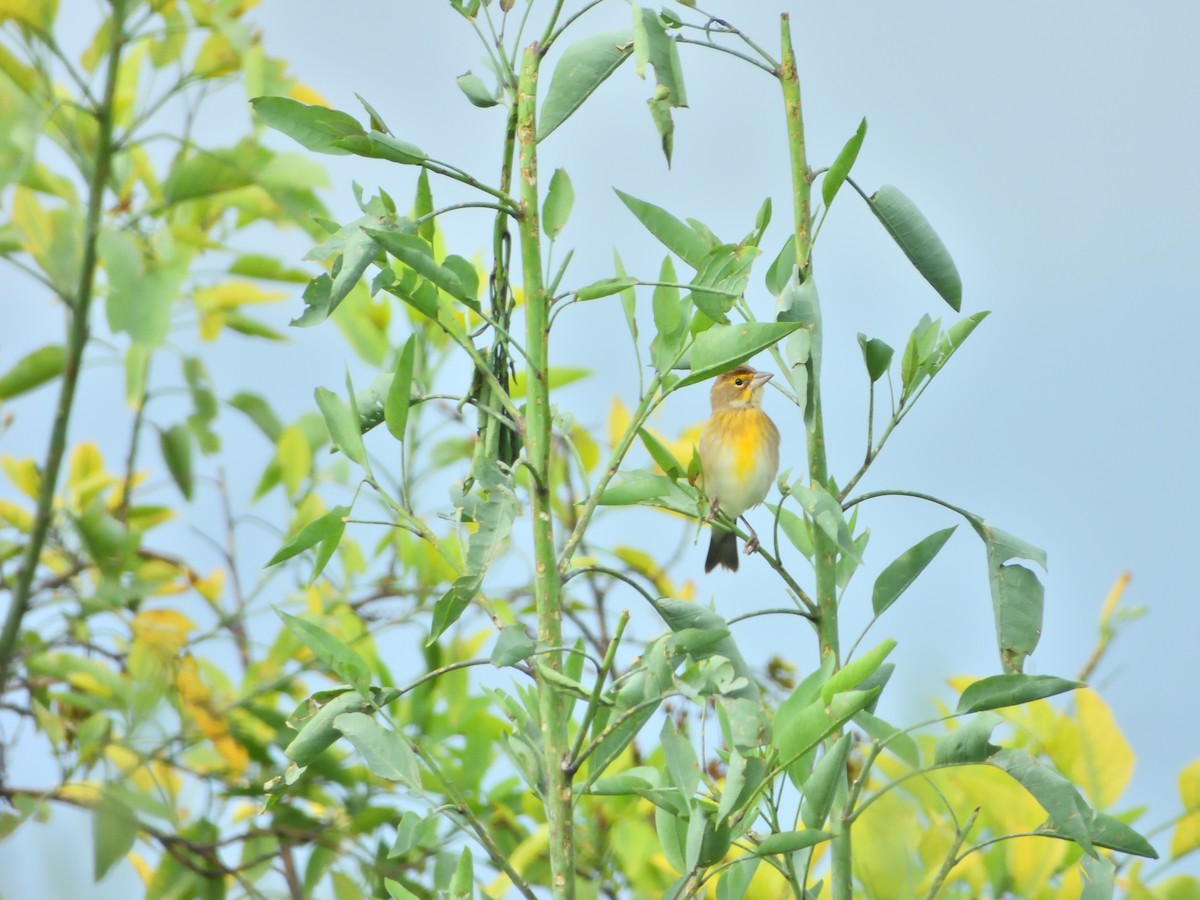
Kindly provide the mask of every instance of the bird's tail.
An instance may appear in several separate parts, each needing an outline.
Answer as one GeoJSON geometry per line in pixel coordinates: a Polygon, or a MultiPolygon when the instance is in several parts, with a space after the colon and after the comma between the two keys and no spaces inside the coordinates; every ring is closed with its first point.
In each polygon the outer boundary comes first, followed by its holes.
{"type": "Polygon", "coordinates": [[[705,572],[709,574],[716,566],[721,566],[731,571],[737,571],[739,562],[738,546],[736,534],[730,531],[725,531],[714,527],[713,529],[705,565],[705,572]]]}

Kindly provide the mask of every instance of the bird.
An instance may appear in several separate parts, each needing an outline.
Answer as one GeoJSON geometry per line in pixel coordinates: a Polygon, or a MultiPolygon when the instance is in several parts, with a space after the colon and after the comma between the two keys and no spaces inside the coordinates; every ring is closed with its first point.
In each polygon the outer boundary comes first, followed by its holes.
{"type": "MultiPolygon", "coordinates": [[[[764,500],[778,471],[780,437],[778,429],[762,408],[763,388],[773,376],[744,364],[716,376],[710,394],[712,413],[702,428],[698,448],[702,472],[702,487],[711,504],[706,521],[713,521],[718,510],[732,520],[742,519],[751,533],[744,549],[747,554],[755,552],[759,544],[757,535],[742,514],[764,500]]],[[[719,565],[733,572],[738,570],[737,535],[713,523],[711,540],[705,564],[706,574],[719,565]]]]}

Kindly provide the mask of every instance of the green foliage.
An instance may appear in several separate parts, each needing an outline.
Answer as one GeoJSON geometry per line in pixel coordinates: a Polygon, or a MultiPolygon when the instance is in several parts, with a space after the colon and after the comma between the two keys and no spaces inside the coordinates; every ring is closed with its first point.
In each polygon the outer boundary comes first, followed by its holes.
{"type": "MultiPolygon", "coordinates": [[[[854,352],[845,335],[824,335],[811,247],[867,136],[865,119],[823,175],[824,212],[814,218],[791,39],[785,23],[780,62],[731,25],[693,11],[633,6],[629,30],[595,35],[558,4],[534,2],[511,18],[514,3],[450,2],[467,27],[503,20],[487,50],[494,79],[462,74],[463,114],[494,108],[499,178],[470,174],[395,136],[367,101],[354,113],[328,108],[263,50],[242,4],[127,2],[115,4],[81,59],[67,59],[54,42],[55,4],[13,2],[0,11],[0,183],[6,191],[0,253],[33,274],[67,312],[64,342],[19,350],[0,375],[0,401],[45,402],[37,387],[54,383],[65,397],[45,460],[3,458],[19,502],[0,501],[0,558],[12,597],[0,652],[5,702],[52,752],[62,779],[47,791],[6,777],[0,836],[60,803],[91,810],[95,877],[132,860],[150,896],[595,896],[671,897],[1112,896],[1119,866],[1133,897],[1182,896],[1195,882],[1142,878],[1139,858],[1155,856],[1135,810],[1116,811],[1134,760],[1106,705],[1079,680],[1021,672],[1041,635],[1043,596],[1045,552],[940,499],[899,491],[851,495],[891,435],[987,313],[917,323],[898,357],[884,340],[858,335],[869,396],[865,462],[841,483],[824,451],[821,364],[825,344],[854,352]],[[668,163],[674,148],[674,111],[687,104],[679,44],[696,31],[784,83],[793,174],[786,239],[762,276],[778,304],[761,317],[751,278],[773,218],[768,197],[742,241],[617,190],[641,229],[669,251],[657,273],[628,274],[615,252],[613,276],[574,286],[549,252],[583,220],[567,170],[539,171],[536,145],[564,124],[631,55],[637,77],[655,79],[647,107],[668,163]],[[814,635],[812,650],[790,640],[796,661],[753,659],[665,555],[596,537],[599,516],[623,524],[643,505],[689,531],[710,514],[693,442],[657,435],[649,420],[674,393],[767,352],[783,370],[810,448],[806,476],[785,474],[769,507],[787,544],[759,550],[792,608],[750,610],[814,635]],[[924,500],[966,520],[984,543],[1002,673],[956,683],[958,706],[927,723],[898,727],[885,720],[894,639],[845,650],[838,610],[868,601],[851,577],[867,562],[869,501],[885,493],[924,500]],[[247,311],[305,285],[295,327],[333,322],[372,379],[314,390],[309,409],[289,421],[260,393],[210,377],[209,341],[287,339],[247,311]],[[606,442],[588,433],[563,388],[590,373],[547,363],[558,322],[583,300],[626,324],[640,369],[637,401],[615,405],[606,442]],[[147,152],[149,109],[190,110],[220,80],[245,87],[256,125],[232,146],[208,147],[188,124],[167,164],[147,152]],[[128,457],[112,472],[92,441],[66,446],[73,392],[87,363],[120,355],[126,376],[110,421],[127,436],[128,457]],[[325,177],[308,152],[394,162],[386,184],[413,188],[407,215],[388,192],[354,190],[360,213],[336,223],[315,196],[325,177]],[[203,498],[221,509],[220,523],[203,529],[220,556],[208,575],[163,524],[196,514],[203,498]],[[490,239],[450,249],[439,220],[465,204],[495,214],[490,239]],[[262,253],[262,228],[302,228],[314,244],[303,268],[262,253]],[[278,548],[264,564],[241,549],[248,512],[275,527],[278,548]],[[253,496],[230,497],[225,465],[256,472],[253,496]],[[435,206],[443,178],[473,192],[473,202],[435,206]],[[900,383],[877,436],[875,385],[900,383]],[[114,340],[91,341],[84,326],[99,303],[114,340]],[[542,51],[517,60],[526,11],[542,51]],[[293,139],[306,154],[273,151],[267,128],[293,139]],[[250,422],[260,437],[233,448],[228,429],[250,422]]],[[[958,313],[963,289],[946,246],[903,193],[886,186],[866,201],[936,293],[958,313]]],[[[873,616],[906,616],[904,596],[955,532],[951,525],[922,538],[880,570],[869,592],[873,616]]],[[[1182,776],[1172,858],[1200,850],[1200,769],[1182,776]]],[[[1098,660],[1115,631],[1116,594],[1103,614],[1098,660]]]]}

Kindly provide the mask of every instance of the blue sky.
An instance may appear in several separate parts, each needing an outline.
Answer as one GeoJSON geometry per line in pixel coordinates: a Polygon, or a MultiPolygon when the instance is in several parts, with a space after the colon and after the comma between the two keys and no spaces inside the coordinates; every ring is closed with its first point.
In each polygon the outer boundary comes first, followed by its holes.
{"type": "MultiPolygon", "coordinates": [[[[1047,550],[1045,629],[1029,671],[1072,677],[1093,647],[1100,602],[1119,572],[1134,573],[1125,603],[1147,608],[1147,615],[1124,630],[1094,680],[1136,752],[1138,768],[1120,807],[1148,804],[1147,826],[1176,814],[1178,769],[1200,755],[1200,708],[1192,663],[1200,621],[1187,563],[1197,499],[1194,342],[1200,323],[1192,265],[1200,191],[1193,174],[1200,133],[1200,69],[1193,46],[1200,15],[1195,4],[1023,3],[994,6],[941,2],[790,5],[800,58],[810,159],[827,165],[865,115],[870,129],[853,176],[868,190],[895,183],[921,207],[954,255],[964,283],[963,312],[993,311],[894,437],[861,489],[900,488],[931,492],[1047,550]]],[[[561,243],[577,249],[568,283],[582,284],[610,274],[614,246],[632,273],[655,276],[662,248],[639,228],[610,190],[615,186],[736,239],[749,230],[762,199],[774,198],[773,249],[785,235],[789,185],[778,85],[761,72],[697,48],[682,48],[690,108],[676,112],[675,161],[668,171],[643,102],[651,88],[625,66],[540,150],[543,172],[566,166],[578,198],[561,243]]],[[[266,1],[254,14],[269,52],[290,60],[295,74],[339,108],[357,112],[356,90],[377,107],[397,135],[471,171],[494,172],[502,114],[468,106],[453,81],[468,68],[484,75],[483,50],[444,3],[266,1]]],[[[861,461],[867,385],[854,335],[860,330],[900,348],[921,314],[956,318],[915,273],[863,204],[848,190],[835,203],[816,250],[815,269],[826,317],[825,392],[832,469],[844,480],[861,461]]],[[[897,672],[884,698],[888,718],[900,724],[929,716],[934,698],[951,699],[946,676],[998,672],[982,545],[962,527],[939,558],[866,641],[897,637],[897,672]]],[[[600,371],[558,398],[583,425],[600,429],[614,394],[632,403],[637,375],[617,306],[597,303],[576,312],[556,333],[555,360],[600,371]]],[[[217,381],[227,394],[249,378],[267,378],[286,418],[310,407],[314,384],[338,385],[350,354],[331,326],[307,331],[265,360],[229,352],[217,381]]],[[[943,512],[897,498],[863,509],[874,537],[844,616],[861,627],[874,574],[919,537],[955,522],[943,512]]],[[[780,599],[769,571],[751,559],[738,576],[702,576],[703,547],[696,546],[677,573],[698,579],[701,597],[727,616],[780,599]]],[[[378,163],[332,159],[329,204],[345,219],[352,211],[349,180],[408,198],[413,176],[378,163]]],[[[772,51],[777,45],[777,3],[713,6],[772,51]]],[[[810,668],[813,649],[806,635],[784,640],[767,625],[736,634],[753,656],[782,652],[810,668]]],[[[673,397],[654,426],[672,434],[707,415],[706,392],[696,387],[673,397]]],[[[465,213],[444,221],[451,245],[466,256],[489,246],[488,217],[465,213]]],[[[45,303],[42,315],[22,319],[1,347],[0,365],[56,328],[54,309],[45,303]]],[[[784,436],[784,466],[803,467],[803,430],[780,396],[767,396],[784,436]]],[[[41,454],[43,438],[33,417],[4,437],[4,453],[41,454]]],[[[240,134],[247,114],[235,95],[210,120],[215,133],[240,134]]],[[[625,8],[614,2],[581,20],[580,35],[626,24],[625,8]]],[[[747,298],[761,317],[772,309],[758,270],[747,298]]],[[[457,191],[434,182],[439,202],[460,198],[457,191]]],[[[624,525],[611,519],[598,526],[614,537],[624,525]]],[[[298,257],[306,247],[288,242],[276,249],[298,257]]],[[[279,321],[299,311],[296,297],[279,321]]]]}

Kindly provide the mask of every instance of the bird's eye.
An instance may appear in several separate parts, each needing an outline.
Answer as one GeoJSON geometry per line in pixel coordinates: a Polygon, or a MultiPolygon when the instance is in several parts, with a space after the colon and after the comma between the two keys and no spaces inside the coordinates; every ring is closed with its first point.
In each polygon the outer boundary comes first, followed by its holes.
{"type": "Polygon", "coordinates": [[[745,379],[739,377],[734,380],[734,384],[739,387],[743,387],[745,383],[745,379]]]}

